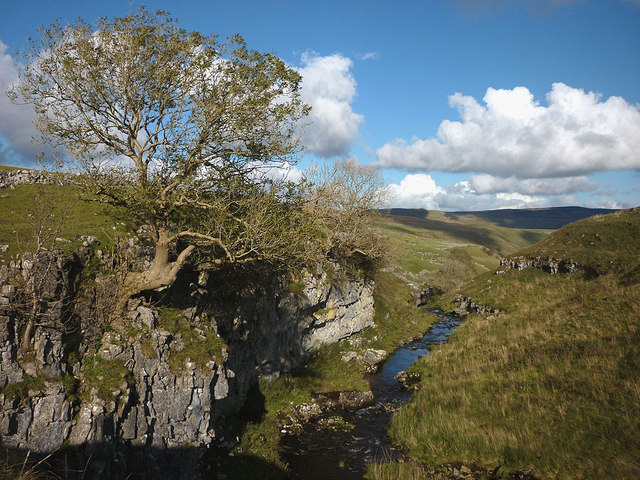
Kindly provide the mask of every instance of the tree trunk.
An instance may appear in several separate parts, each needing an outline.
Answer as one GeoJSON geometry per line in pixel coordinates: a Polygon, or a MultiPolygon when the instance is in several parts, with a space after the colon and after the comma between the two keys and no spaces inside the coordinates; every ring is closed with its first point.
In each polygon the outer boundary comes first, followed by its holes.
{"type": "Polygon", "coordinates": [[[30,301],[27,323],[21,339],[19,350],[20,354],[23,354],[31,349],[32,345],[31,345],[34,333],[36,321],[40,307],[39,303],[40,299],[39,295],[35,291],[35,287],[32,283],[31,287],[32,291],[30,301]]]}
{"type": "Polygon", "coordinates": [[[169,264],[169,249],[171,241],[169,231],[165,228],[160,228],[158,231],[158,236],[155,245],[155,256],[150,271],[163,272],[169,264]]]}
{"type": "Polygon", "coordinates": [[[146,291],[160,291],[171,286],[175,281],[178,274],[191,254],[195,249],[195,245],[190,245],[183,250],[174,262],[169,262],[169,248],[172,241],[169,232],[165,227],[158,230],[158,236],[155,242],[155,255],[150,269],[143,272],[131,272],[126,275],[123,287],[117,306],[119,312],[124,311],[129,299],[133,296],[146,291]]]}
{"type": "Polygon", "coordinates": [[[23,354],[31,349],[31,341],[33,337],[34,325],[34,319],[30,318],[27,323],[20,343],[19,352],[21,354],[23,354]]]}

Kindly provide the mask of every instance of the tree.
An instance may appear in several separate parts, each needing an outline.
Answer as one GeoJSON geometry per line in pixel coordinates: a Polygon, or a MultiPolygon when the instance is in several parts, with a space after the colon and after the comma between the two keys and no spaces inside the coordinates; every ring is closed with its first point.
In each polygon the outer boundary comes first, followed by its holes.
{"type": "Polygon", "coordinates": [[[377,230],[375,224],[378,212],[388,200],[388,189],[384,188],[384,181],[378,169],[371,165],[361,165],[354,159],[348,159],[312,169],[307,178],[310,186],[308,190],[305,207],[312,218],[320,222],[324,235],[323,254],[337,261],[352,263],[360,268],[373,269],[385,260],[389,248],[386,241],[377,230]]]}
{"type": "Polygon", "coordinates": [[[41,31],[41,40],[32,42],[19,82],[10,93],[14,101],[32,104],[37,115],[36,125],[48,142],[64,148],[80,175],[83,185],[107,203],[126,209],[141,222],[150,225],[156,253],[149,271],[128,273],[122,301],[141,292],[166,288],[175,281],[176,276],[197,248],[216,263],[281,259],[301,252],[295,235],[286,228],[299,227],[289,202],[293,196],[290,185],[269,180],[262,170],[266,166],[293,162],[299,147],[299,121],[309,110],[299,99],[300,76],[275,55],[248,49],[240,35],[221,43],[216,37],[185,31],[164,12],[149,13],[144,9],[121,18],[99,20],[95,28],[80,20],[70,27],[57,23],[41,31]],[[278,216],[289,214],[285,221],[278,216]]]}

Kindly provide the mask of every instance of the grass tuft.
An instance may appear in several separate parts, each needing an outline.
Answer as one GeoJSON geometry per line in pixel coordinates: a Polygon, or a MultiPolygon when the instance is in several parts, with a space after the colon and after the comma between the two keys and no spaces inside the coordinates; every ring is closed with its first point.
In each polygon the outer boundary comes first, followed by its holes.
{"type": "MultiPolygon", "coordinates": [[[[227,347],[224,341],[206,320],[196,329],[184,316],[180,310],[171,308],[161,308],[158,320],[158,326],[170,332],[173,336],[181,339],[181,345],[178,349],[173,344],[169,360],[171,372],[177,375],[184,370],[187,360],[193,361],[200,370],[210,370],[210,362],[214,361],[217,365],[221,364],[224,360],[227,347]]],[[[155,356],[155,351],[143,342],[143,352],[150,357],[155,356]]]]}
{"type": "Polygon", "coordinates": [[[83,390],[82,397],[86,400],[90,400],[90,395],[93,390],[98,397],[107,402],[115,400],[122,395],[127,393],[128,388],[134,384],[133,373],[120,362],[116,360],[108,360],[96,354],[92,358],[85,360],[84,364],[83,381],[82,386],[83,390]]]}

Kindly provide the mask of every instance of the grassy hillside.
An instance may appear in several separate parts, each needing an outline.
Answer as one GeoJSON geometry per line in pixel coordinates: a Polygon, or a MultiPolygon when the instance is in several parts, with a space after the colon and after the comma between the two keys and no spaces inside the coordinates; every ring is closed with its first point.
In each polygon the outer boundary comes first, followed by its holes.
{"type": "Polygon", "coordinates": [[[391,216],[396,223],[406,226],[430,231],[432,235],[440,235],[453,237],[460,241],[480,245],[504,255],[539,241],[549,233],[552,229],[529,229],[501,226],[495,222],[472,215],[461,215],[453,216],[449,213],[438,211],[424,211],[426,216],[422,217],[395,214],[391,216]]]}
{"type": "MultiPolygon", "coordinates": [[[[445,344],[437,348],[414,367],[423,376],[420,389],[409,404],[393,420],[390,432],[395,441],[407,449],[412,460],[433,469],[444,463],[483,465],[490,470],[500,467],[499,473],[529,471],[539,478],[640,478],[640,288],[638,277],[629,274],[639,269],[640,209],[580,221],[564,228],[520,253],[571,259],[599,267],[600,276],[590,272],[550,275],[536,269],[510,270],[501,275],[481,274],[463,290],[477,302],[500,308],[503,313],[493,319],[473,314],[445,344]]],[[[421,478],[413,466],[409,478],[421,478]]],[[[378,471],[372,478],[389,478],[378,471]]]]}
{"type": "MultiPolygon", "coordinates": [[[[0,170],[9,171],[23,170],[26,168],[10,166],[6,165],[0,165],[0,170]]],[[[29,170],[28,168],[27,170],[29,170]]]]}
{"type": "Polygon", "coordinates": [[[523,250],[522,254],[529,256],[546,256],[562,259],[570,259],[582,266],[599,273],[615,272],[624,275],[638,275],[637,264],[640,257],[640,224],[636,221],[640,213],[640,207],[632,210],[625,210],[604,216],[597,216],[576,222],[554,233],[540,243],[523,250]]]}
{"type": "Polygon", "coordinates": [[[382,231],[389,239],[393,249],[391,270],[407,282],[419,286],[425,283],[436,285],[446,290],[457,287],[480,273],[494,270],[499,263],[500,258],[532,244],[548,235],[549,230],[530,230],[502,227],[483,219],[472,216],[458,219],[448,218],[446,212],[419,210],[427,217],[423,218],[407,215],[384,215],[379,226],[382,231]]]}
{"type": "Polygon", "coordinates": [[[117,211],[97,202],[92,201],[80,193],[80,190],[70,186],[46,185],[20,185],[12,189],[0,189],[0,245],[9,245],[7,252],[0,252],[0,264],[7,262],[17,254],[27,251],[33,251],[35,231],[43,227],[45,234],[53,231],[51,242],[57,237],[71,242],[58,242],[58,246],[65,248],[72,248],[77,245],[78,238],[83,235],[92,235],[97,237],[103,245],[113,244],[115,238],[131,231],[132,225],[117,211]]]}
{"type": "MultiPolygon", "coordinates": [[[[448,212],[444,214],[447,219],[457,221],[484,220],[499,226],[526,229],[557,229],[576,221],[596,215],[612,214],[615,210],[608,209],[599,209],[571,206],[567,207],[559,207],[528,209],[504,209],[485,211],[448,212]]],[[[388,211],[393,215],[411,216],[425,219],[430,212],[423,209],[398,209],[388,211]]]]}

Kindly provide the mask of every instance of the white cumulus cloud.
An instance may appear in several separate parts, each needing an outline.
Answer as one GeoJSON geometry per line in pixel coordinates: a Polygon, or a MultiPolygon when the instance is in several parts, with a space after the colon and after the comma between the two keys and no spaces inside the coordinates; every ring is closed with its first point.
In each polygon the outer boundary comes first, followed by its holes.
{"type": "Polygon", "coordinates": [[[434,210],[454,211],[487,210],[506,208],[538,208],[561,205],[575,204],[575,198],[569,195],[556,196],[551,198],[532,194],[524,194],[516,191],[506,192],[490,192],[477,190],[472,181],[462,181],[446,186],[439,186],[429,174],[408,174],[397,184],[391,184],[386,187],[391,197],[389,203],[391,207],[408,208],[422,208],[434,210]]]}
{"type": "Polygon", "coordinates": [[[599,94],[588,92],[556,82],[546,97],[546,106],[539,104],[526,87],[517,87],[511,90],[489,88],[481,103],[472,97],[457,93],[449,97],[449,104],[458,110],[461,121],[444,120],[438,129],[437,138],[419,139],[410,144],[402,140],[387,143],[376,152],[378,166],[434,171],[484,173],[497,177],[523,179],[554,177],[580,177],[593,172],[640,168],[640,108],[630,104],[620,97],[613,97],[603,100],[599,94]]]}
{"type": "MultiPolygon", "coordinates": [[[[472,186],[469,181],[462,181],[447,187],[446,192],[437,198],[438,205],[438,209],[448,211],[490,210],[494,209],[511,208],[539,208],[551,206],[552,202],[548,199],[543,197],[521,194],[516,192],[508,193],[504,192],[495,194],[481,193],[477,192],[472,186]]],[[[559,206],[568,200],[567,199],[554,199],[559,206]]]]}
{"type": "Polygon", "coordinates": [[[310,123],[304,128],[302,140],[305,150],[323,157],[342,155],[348,153],[351,144],[358,136],[363,117],[352,110],[351,103],[356,93],[356,82],[351,72],[352,60],[339,54],[327,56],[320,56],[308,53],[303,55],[302,60],[304,66],[298,69],[302,77],[301,99],[312,107],[310,115],[305,121],[310,123]]]}
{"type": "Polygon", "coordinates": [[[0,147],[0,164],[22,164],[33,167],[36,163],[36,156],[43,151],[43,147],[32,143],[31,138],[39,134],[32,123],[35,117],[33,109],[30,105],[17,105],[11,102],[7,95],[7,91],[12,84],[18,80],[18,70],[13,58],[7,51],[7,45],[0,41],[0,144],[4,142],[4,146],[0,147]]]}
{"type": "Polygon", "coordinates": [[[256,169],[253,173],[254,178],[259,179],[269,179],[278,182],[286,181],[287,182],[299,182],[304,176],[304,172],[294,165],[286,162],[279,162],[281,163],[261,164],[254,164],[256,169]]]}
{"type": "Polygon", "coordinates": [[[390,184],[386,187],[391,198],[390,202],[395,207],[437,209],[437,205],[436,197],[445,192],[442,188],[438,186],[429,174],[409,174],[398,184],[390,184]]]}
{"type": "Polygon", "coordinates": [[[483,175],[470,175],[470,183],[474,190],[479,193],[514,193],[516,192],[528,195],[556,195],[596,190],[599,184],[590,180],[585,176],[552,178],[542,179],[528,179],[520,180],[513,176],[507,178],[499,177],[483,174],[483,175]]]}

